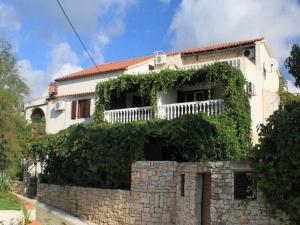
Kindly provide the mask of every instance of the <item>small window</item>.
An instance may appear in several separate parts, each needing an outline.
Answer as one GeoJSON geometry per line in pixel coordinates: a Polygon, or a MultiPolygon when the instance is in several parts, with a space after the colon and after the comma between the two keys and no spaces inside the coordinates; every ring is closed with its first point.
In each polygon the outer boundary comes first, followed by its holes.
{"type": "Polygon", "coordinates": [[[198,91],[200,92],[196,92],[195,95],[195,100],[198,101],[203,101],[208,99],[208,96],[206,99],[206,93],[203,91],[198,91]]]}
{"type": "Polygon", "coordinates": [[[140,96],[133,96],[132,101],[132,107],[142,107],[143,105],[142,101],[142,97],[140,96]]]}
{"type": "Polygon", "coordinates": [[[256,185],[253,180],[251,176],[253,174],[250,172],[235,172],[234,175],[234,199],[237,200],[245,200],[249,199],[254,200],[256,199],[257,190],[256,189],[256,185]]]}
{"type": "Polygon", "coordinates": [[[78,103],[78,118],[86,118],[90,117],[90,99],[85,99],[83,100],[79,100],[78,103]]]}
{"type": "Polygon", "coordinates": [[[90,107],[91,99],[82,99],[84,100],[72,101],[71,115],[71,119],[73,120],[77,118],[89,118],[90,116],[90,107]]]}
{"type": "Polygon", "coordinates": [[[185,102],[193,102],[194,100],[194,92],[187,92],[185,95],[185,102]]]}
{"type": "Polygon", "coordinates": [[[189,102],[200,101],[204,101],[209,99],[209,90],[200,90],[196,91],[193,91],[183,92],[184,96],[184,102],[189,102]]]}
{"type": "Polygon", "coordinates": [[[155,68],[153,65],[149,65],[149,71],[153,71],[155,68]]]}
{"type": "Polygon", "coordinates": [[[185,174],[181,174],[181,196],[185,196],[185,174]]]}

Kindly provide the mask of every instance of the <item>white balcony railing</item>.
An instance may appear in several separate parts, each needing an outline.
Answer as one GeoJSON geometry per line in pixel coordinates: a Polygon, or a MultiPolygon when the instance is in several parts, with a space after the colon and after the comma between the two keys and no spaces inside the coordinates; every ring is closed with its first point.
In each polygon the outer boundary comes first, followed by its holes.
{"type": "Polygon", "coordinates": [[[170,120],[179,117],[183,115],[191,114],[195,114],[201,112],[202,112],[210,116],[211,115],[218,115],[224,112],[224,101],[222,100],[210,100],[206,101],[202,101],[192,102],[180,103],[161,105],[159,108],[160,119],[161,118],[170,120]]]}
{"type": "Polygon", "coordinates": [[[105,120],[111,123],[129,123],[133,121],[144,120],[149,120],[153,118],[153,111],[151,107],[149,106],[147,107],[127,108],[123,109],[111,110],[107,110],[104,112],[104,116],[105,120]]]}
{"type": "MultiPolygon", "coordinates": [[[[190,114],[194,114],[202,112],[210,116],[222,114],[224,111],[224,101],[220,99],[218,100],[214,100],[191,102],[181,103],[167,104],[159,106],[157,112],[156,117],[163,119],[168,119],[168,120],[176,118],[185,115],[190,114]]],[[[105,120],[111,123],[129,123],[133,121],[144,120],[149,120],[154,118],[154,113],[151,107],[147,107],[129,108],[113,110],[108,110],[104,112],[105,120]]]]}

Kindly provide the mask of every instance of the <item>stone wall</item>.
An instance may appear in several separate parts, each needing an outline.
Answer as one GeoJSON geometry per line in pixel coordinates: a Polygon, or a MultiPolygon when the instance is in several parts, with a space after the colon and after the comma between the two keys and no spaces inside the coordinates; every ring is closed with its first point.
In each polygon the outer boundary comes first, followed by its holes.
{"type": "Polygon", "coordinates": [[[136,162],[132,167],[131,191],[132,197],[132,210],[133,208],[132,220],[133,224],[139,224],[143,225],[154,224],[159,224],[170,225],[175,224],[176,180],[176,172],[177,162],[136,162]]]}
{"type": "Polygon", "coordinates": [[[249,201],[245,205],[244,201],[234,200],[234,172],[239,171],[249,171],[251,169],[247,163],[229,162],[187,163],[165,162],[137,162],[132,165],[131,191],[129,191],[88,188],[42,184],[38,184],[38,199],[44,202],[64,210],[80,217],[98,224],[105,225],[111,224],[114,225],[120,224],[129,225],[156,225],[160,224],[169,225],[194,225],[198,224],[221,225],[237,225],[241,224],[258,225],[276,225],[280,223],[268,217],[266,208],[259,192],[256,200],[249,201]]]}
{"type": "Polygon", "coordinates": [[[176,206],[176,224],[189,225],[201,224],[201,200],[202,194],[201,190],[202,176],[204,174],[210,174],[211,178],[210,218],[210,225],[238,225],[242,224],[253,225],[273,225],[280,224],[280,222],[273,219],[268,216],[266,207],[261,195],[261,192],[257,191],[257,200],[234,200],[234,172],[251,171],[251,167],[246,162],[209,162],[207,163],[179,163],[177,169],[177,177],[179,178],[180,174],[185,174],[186,179],[185,190],[185,196],[181,196],[177,191],[176,206]]]}
{"type": "Polygon", "coordinates": [[[22,181],[11,181],[10,183],[10,187],[11,191],[18,194],[23,195],[26,193],[26,183],[22,181]]]}
{"type": "Polygon", "coordinates": [[[121,190],[98,189],[94,188],[87,188],[72,186],[63,186],[44,184],[38,184],[38,199],[48,204],[64,210],[83,219],[91,221],[98,224],[130,224],[129,217],[128,217],[130,209],[130,192],[121,190]]]}
{"type": "Polygon", "coordinates": [[[11,191],[15,193],[23,195],[30,198],[34,198],[36,197],[37,187],[37,183],[35,182],[36,183],[31,182],[28,180],[27,182],[21,181],[11,181],[10,186],[11,191]]]}

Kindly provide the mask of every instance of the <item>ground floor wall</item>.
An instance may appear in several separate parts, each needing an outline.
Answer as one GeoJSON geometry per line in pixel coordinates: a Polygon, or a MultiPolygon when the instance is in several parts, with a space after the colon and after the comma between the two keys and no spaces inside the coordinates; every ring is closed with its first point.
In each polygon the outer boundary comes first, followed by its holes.
{"type": "Polygon", "coordinates": [[[116,224],[135,225],[157,224],[172,225],[238,225],[242,224],[257,225],[276,225],[280,223],[268,216],[263,199],[259,191],[256,199],[248,201],[236,200],[234,197],[234,177],[235,172],[252,171],[247,163],[241,162],[219,162],[197,163],[184,163],[168,162],[164,162],[137,162],[132,165],[131,186],[131,190],[111,190],[43,184],[38,184],[38,198],[39,200],[64,210],[80,217],[102,225],[116,224]]]}
{"type": "Polygon", "coordinates": [[[21,181],[11,181],[10,184],[10,190],[15,193],[26,196],[30,198],[34,198],[36,197],[37,189],[37,183],[35,182],[25,181],[27,182],[21,181]]]}

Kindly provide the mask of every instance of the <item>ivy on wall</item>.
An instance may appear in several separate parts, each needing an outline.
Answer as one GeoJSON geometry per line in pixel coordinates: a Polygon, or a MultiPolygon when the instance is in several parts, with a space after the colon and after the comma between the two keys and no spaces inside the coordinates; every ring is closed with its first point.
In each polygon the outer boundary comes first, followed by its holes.
{"type": "Polygon", "coordinates": [[[251,121],[249,97],[245,89],[247,83],[241,71],[231,66],[226,62],[218,62],[211,65],[204,66],[203,68],[196,70],[163,70],[157,73],[153,72],[149,74],[129,75],[125,75],[103,82],[98,83],[96,89],[96,111],[94,117],[95,122],[98,123],[103,122],[104,118],[104,110],[110,108],[110,101],[112,97],[120,96],[125,93],[131,91],[137,91],[144,99],[148,99],[152,107],[156,107],[158,92],[167,93],[169,89],[178,88],[187,85],[193,85],[201,83],[213,87],[220,84],[224,89],[224,101],[226,109],[226,115],[235,121],[237,133],[240,143],[242,149],[247,150],[251,145],[251,138],[250,134],[251,126],[251,121]]]}
{"type": "Polygon", "coordinates": [[[145,159],[144,148],[151,138],[158,138],[163,141],[166,146],[170,146],[170,152],[163,160],[190,161],[203,161],[230,160],[239,159],[243,156],[236,133],[234,122],[225,116],[209,117],[203,114],[189,115],[169,121],[161,120],[142,121],[125,124],[76,125],[71,127],[56,134],[48,135],[32,143],[29,154],[44,165],[44,176],[49,183],[99,187],[120,188],[130,188],[130,171],[132,162],[145,159]]]}
{"type": "Polygon", "coordinates": [[[45,166],[44,175],[49,183],[66,184],[103,187],[126,188],[130,187],[130,170],[132,162],[145,159],[145,146],[154,139],[162,141],[169,151],[163,160],[190,161],[202,161],[231,160],[243,158],[251,144],[251,132],[250,128],[251,122],[249,100],[245,89],[246,81],[241,72],[225,63],[216,63],[197,70],[190,70],[186,71],[180,70],[165,70],[158,73],[152,73],[148,75],[123,75],[118,78],[97,84],[97,108],[94,123],[87,125],[79,125],[73,126],[56,134],[46,136],[37,140],[32,141],[28,150],[29,155],[36,160],[43,162],[45,166]],[[187,115],[169,121],[157,119],[146,121],[139,121],[128,124],[110,124],[102,121],[104,109],[109,108],[110,100],[117,96],[121,96],[128,91],[137,91],[155,107],[158,92],[162,91],[166,93],[169,89],[196,83],[205,83],[212,86],[221,84],[224,88],[224,99],[226,112],[218,116],[210,117],[203,114],[187,115]]]}

